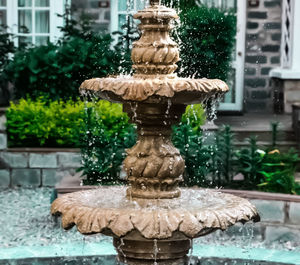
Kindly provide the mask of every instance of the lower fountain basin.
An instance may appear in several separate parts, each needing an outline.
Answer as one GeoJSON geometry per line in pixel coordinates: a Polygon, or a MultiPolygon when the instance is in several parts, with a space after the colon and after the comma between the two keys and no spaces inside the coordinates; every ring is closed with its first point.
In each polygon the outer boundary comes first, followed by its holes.
{"type": "Polygon", "coordinates": [[[230,226],[238,222],[246,222],[251,220],[258,221],[259,217],[255,208],[248,200],[229,194],[221,193],[223,192],[196,188],[192,189],[181,189],[181,195],[179,198],[167,199],[133,199],[126,196],[126,187],[101,187],[97,189],[67,194],[55,200],[51,209],[52,214],[62,214],[62,224],[65,229],[70,228],[75,225],[82,234],[104,233],[116,237],[122,237],[126,235],[130,232],[136,231],[143,237],[147,239],[167,239],[172,237],[175,232],[181,233],[182,237],[193,238],[201,236],[218,229],[224,230],[230,226]]]}

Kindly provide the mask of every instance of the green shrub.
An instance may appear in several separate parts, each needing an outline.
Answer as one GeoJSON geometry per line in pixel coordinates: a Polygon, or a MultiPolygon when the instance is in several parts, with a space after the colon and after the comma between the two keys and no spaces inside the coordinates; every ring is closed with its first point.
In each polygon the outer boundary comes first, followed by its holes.
{"type": "Polygon", "coordinates": [[[262,183],[258,184],[258,186],[261,190],[271,192],[276,192],[294,194],[300,194],[299,184],[296,183],[294,178],[297,166],[300,161],[299,156],[295,149],[291,149],[286,153],[281,153],[276,149],[265,154],[262,163],[259,173],[262,177],[262,183]]]}
{"type": "Polygon", "coordinates": [[[236,18],[234,13],[229,10],[224,10],[212,7],[212,8],[202,5],[198,6],[194,0],[180,0],[179,3],[169,0],[165,0],[165,3],[169,6],[181,9],[180,15],[180,24],[174,35],[175,39],[180,43],[181,62],[179,64],[179,74],[183,76],[192,76],[198,78],[206,77],[207,78],[219,78],[226,81],[231,68],[230,64],[231,62],[233,49],[235,41],[236,29],[236,18]]]}
{"type": "Polygon", "coordinates": [[[35,147],[39,146],[56,147],[81,147],[81,142],[80,138],[85,132],[85,126],[84,122],[85,116],[85,107],[91,107],[95,108],[95,114],[101,119],[106,132],[109,136],[115,133],[123,134],[129,127],[127,115],[122,112],[122,105],[118,104],[110,103],[106,101],[93,102],[85,103],[81,101],[52,101],[48,102],[41,98],[36,99],[38,100],[22,99],[16,104],[12,102],[7,111],[7,126],[9,146],[16,146],[35,147]]]}
{"type": "Polygon", "coordinates": [[[103,77],[117,72],[120,56],[111,46],[112,38],[108,35],[102,36],[95,36],[89,40],[85,40],[81,38],[75,37],[58,44],[52,44],[50,43],[46,46],[33,47],[16,52],[14,58],[8,65],[5,70],[6,79],[14,84],[17,98],[21,98],[29,94],[32,98],[36,98],[40,96],[45,96],[52,100],[73,98],[74,99],[78,97],[78,88],[81,82],[88,78],[97,77],[103,77]]]}

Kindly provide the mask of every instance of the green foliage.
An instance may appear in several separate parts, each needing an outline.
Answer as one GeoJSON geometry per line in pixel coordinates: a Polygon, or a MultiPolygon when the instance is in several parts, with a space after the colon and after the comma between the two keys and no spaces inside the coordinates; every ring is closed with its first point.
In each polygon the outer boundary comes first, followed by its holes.
{"type": "Polygon", "coordinates": [[[47,102],[41,98],[36,99],[38,100],[22,99],[16,104],[12,102],[6,113],[7,117],[7,126],[9,145],[14,147],[18,146],[33,147],[39,146],[56,147],[81,147],[81,142],[80,137],[85,131],[85,106],[95,108],[95,112],[99,116],[108,136],[117,133],[124,135],[130,125],[128,123],[128,118],[126,114],[122,112],[122,106],[104,101],[85,103],[81,101],[53,101],[47,102]]]}
{"type": "Polygon", "coordinates": [[[5,72],[7,80],[13,82],[16,89],[16,96],[19,98],[24,97],[29,93],[31,97],[36,98],[42,95],[47,97],[53,100],[75,98],[78,96],[78,88],[81,82],[89,78],[106,76],[117,72],[117,68],[119,60],[119,56],[111,46],[112,38],[108,35],[102,36],[95,36],[88,40],[77,37],[70,38],[69,40],[56,45],[50,43],[46,46],[33,47],[16,53],[11,63],[6,67],[5,72]]]}
{"type": "Polygon", "coordinates": [[[191,105],[187,106],[186,110],[182,117],[181,122],[184,124],[188,124],[192,127],[194,131],[198,131],[202,128],[199,127],[202,126],[205,122],[205,111],[202,106],[201,104],[193,104],[195,105],[191,105]]]}
{"type": "Polygon", "coordinates": [[[110,35],[100,35],[92,32],[91,21],[84,13],[79,20],[70,19],[70,15],[67,8],[67,13],[63,16],[65,23],[61,30],[65,35],[55,44],[48,43],[46,46],[32,47],[16,52],[11,62],[5,68],[4,75],[5,79],[13,83],[15,88],[17,98],[24,98],[28,94],[33,98],[37,98],[43,96],[53,100],[61,99],[66,100],[70,98],[74,100],[78,97],[78,88],[85,79],[96,77],[104,77],[108,75],[116,74],[122,57],[119,50],[112,47],[112,39],[110,35]]]}
{"type": "Polygon", "coordinates": [[[265,152],[259,149],[257,145],[257,138],[255,137],[251,137],[247,140],[249,144],[249,147],[243,148],[241,150],[237,150],[235,154],[237,158],[237,172],[242,173],[245,179],[243,185],[247,188],[251,187],[255,187],[260,183],[262,178],[260,173],[259,172],[262,166],[263,157],[265,152]]]}
{"type": "Polygon", "coordinates": [[[0,25],[0,75],[7,64],[9,61],[9,54],[14,53],[15,49],[13,40],[11,34],[7,32],[7,27],[3,25],[0,25]]]}
{"type": "MultiPolygon", "coordinates": [[[[81,138],[81,150],[83,161],[83,165],[79,170],[83,171],[84,180],[83,181],[85,185],[107,185],[118,184],[122,182],[120,178],[120,167],[125,157],[125,148],[131,147],[135,142],[135,134],[134,127],[129,125],[127,117],[123,116],[113,116],[112,112],[107,108],[103,111],[98,112],[96,108],[88,107],[85,111],[85,123],[84,132],[81,138]]],[[[119,107],[119,105],[114,105],[115,109],[119,107]]]]}
{"type": "Polygon", "coordinates": [[[174,36],[180,44],[181,48],[181,61],[179,64],[180,70],[180,75],[185,76],[193,76],[197,78],[205,77],[208,78],[219,78],[223,80],[227,80],[230,70],[230,66],[235,39],[236,31],[236,18],[234,13],[229,10],[223,10],[218,8],[210,7],[203,5],[197,5],[195,0],[181,0],[177,1],[165,0],[166,4],[174,8],[178,8],[182,9],[179,15],[181,23],[175,33],[174,36]]]}
{"type": "Polygon", "coordinates": [[[294,150],[292,149],[287,153],[280,154],[279,150],[274,150],[266,154],[263,160],[261,168],[259,172],[263,178],[263,182],[257,185],[261,190],[271,192],[277,192],[294,194],[299,193],[299,184],[296,183],[294,177],[297,165],[300,161],[299,154],[294,150]]]}
{"type": "Polygon", "coordinates": [[[207,186],[207,182],[206,178],[208,171],[207,165],[209,161],[210,157],[209,149],[203,145],[203,138],[202,129],[197,129],[196,133],[190,124],[182,124],[174,128],[173,139],[172,139],[175,146],[179,149],[181,154],[185,160],[185,164],[184,185],[189,186],[207,186]]]}

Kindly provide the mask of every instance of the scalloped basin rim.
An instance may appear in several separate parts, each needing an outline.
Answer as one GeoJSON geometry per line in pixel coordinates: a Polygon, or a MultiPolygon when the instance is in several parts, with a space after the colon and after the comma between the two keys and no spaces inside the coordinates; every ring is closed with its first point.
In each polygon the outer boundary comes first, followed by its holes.
{"type": "Polygon", "coordinates": [[[96,189],[77,192],[64,195],[53,202],[51,209],[52,214],[62,214],[62,226],[67,229],[75,225],[82,234],[101,233],[106,233],[109,229],[115,237],[122,237],[133,231],[137,231],[144,237],[150,239],[164,239],[171,238],[176,231],[187,237],[192,238],[198,237],[218,229],[224,230],[230,226],[238,222],[259,221],[259,217],[256,209],[248,200],[232,195],[220,192],[203,189],[181,189],[182,194],[181,197],[174,199],[147,200],[143,199],[133,200],[127,199],[125,195],[126,187],[103,187],[96,189]]]}
{"type": "Polygon", "coordinates": [[[160,97],[170,98],[173,103],[178,104],[184,104],[201,103],[206,99],[213,97],[217,97],[227,92],[229,89],[226,83],[218,79],[195,79],[171,77],[158,77],[146,78],[121,76],[115,78],[111,77],[105,78],[97,78],[86,80],[81,84],[80,88],[81,94],[91,93],[102,98],[120,102],[129,101],[145,101],[151,98],[155,97],[162,98],[160,97]]]}

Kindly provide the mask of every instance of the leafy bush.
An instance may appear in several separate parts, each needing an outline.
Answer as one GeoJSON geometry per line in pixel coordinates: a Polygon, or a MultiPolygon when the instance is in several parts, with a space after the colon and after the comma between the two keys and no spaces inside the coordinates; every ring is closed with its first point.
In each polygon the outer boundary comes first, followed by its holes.
{"type": "Polygon", "coordinates": [[[84,122],[86,113],[84,108],[91,107],[95,108],[95,113],[101,120],[107,134],[111,135],[115,133],[123,134],[129,127],[127,115],[122,112],[122,106],[119,104],[115,104],[104,101],[85,103],[81,101],[53,101],[47,102],[41,97],[36,100],[26,99],[22,99],[16,104],[12,102],[6,113],[7,117],[7,126],[9,146],[18,146],[35,147],[39,146],[56,147],[81,147],[81,142],[80,138],[85,132],[85,126],[84,122]]]}
{"type": "Polygon", "coordinates": [[[85,40],[77,37],[72,38],[59,44],[52,44],[50,43],[46,46],[33,47],[17,52],[12,60],[8,65],[5,70],[6,79],[10,81],[14,84],[17,98],[26,97],[27,94],[34,98],[41,96],[45,96],[52,100],[73,98],[74,100],[78,95],[78,88],[81,82],[88,78],[97,77],[103,77],[117,72],[117,68],[120,60],[118,53],[111,47],[112,38],[108,35],[103,36],[95,36],[89,40],[85,40]]]}
{"type": "Polygon", "coordinates": [[[262,183],[258,184],[258,186],[262,191],[277,192],[295,194],[300,194],[300,186],[295,181],[294,175],[298,164],[300,160],[298,153],[293,149],[289,150],[289,152],[281,154],[279,150],[275,149],[276,150],[266,153],[263,159],[261,167],[259,173],[262,177],[262,183]]]}
{"type": "Polygon", "coordinates": [[[212,8],[202,5],[198,6],[194,0],[180,0],[179,3],[169,0],[164,0],[167,5],[175,8],[178,7],[182,10],[179,15],[181,23],[175,33],[174,36],[180,44],[181,50],[181,62],[179,63],[180,71],[180,75],[187,76],[193,76],[197,78],[205,77],[208,78],[219,78],[223,80],[227,80],[230,70],[230,66],[235,39],[236,29],[236,18],[234,13],[229,10],[224,10],[212,7],[212,8]]]}

